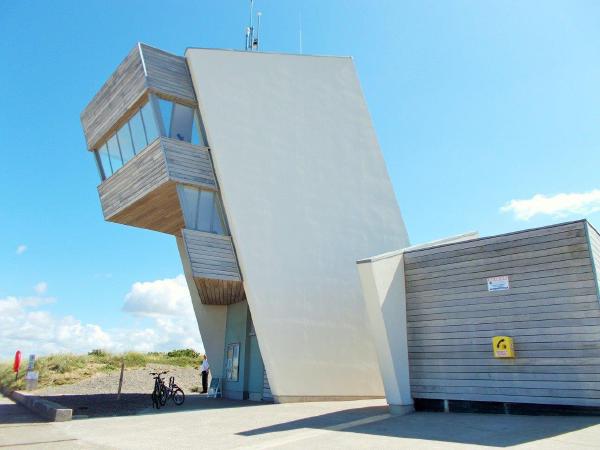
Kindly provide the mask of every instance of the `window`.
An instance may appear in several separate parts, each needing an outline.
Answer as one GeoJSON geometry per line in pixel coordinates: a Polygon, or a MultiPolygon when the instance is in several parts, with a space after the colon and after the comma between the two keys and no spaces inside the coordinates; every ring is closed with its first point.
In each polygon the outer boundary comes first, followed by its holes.
{"type": "Polygon", "coordinates": [[[223,235],[227,234],[224,217],[220,200],[215,192],[184,185],[178,185],[178,189],[186,227],[190,229],[223,235]]]}
{"type": "MultiPolygon", "coordinates": [[[[160,126],[161,124],[165,137],[176,139],[198,145],[207,146],[204,130],[198,114],[195,108],[157,97],[150,97],[151,99],[139,110],[99,149],[97,161],[101,165],[100,175],[103,180],[109,177],[161,135],[160,126]],[[153,105],[157,105],[158,109],[155,116],[155,109],[153,105]],[[156,122],[159,117],[160,124],[156,122]]],[[[221,235],[224,227],[218,223],[202,223],[205,228],[215,229],[221,235]]],[[[214,220],[203,217],[203,221],[214,220]]],[[[207,196],[206,203],[211,200],[207,196]]]]}
{"type": "Polygon", "coordinates": [[[128,161],[135,156],[134,148],[129,126],[127,122],[122,128],[118,130],[117,135],[118,140],[124,165],[128,161]]]}
{"type": "Polygon", "coordinates": [[[194,117],[194,125],[192,129],[191,139],[191,143],[196,145],[200,145],[205,147],[209,147],[207,141],[204,128],[199,115],[196,110],[194,117]]]}
{"type": "Polygon", "coordinates": [[[199,116],[194,108],[179,103],[175,103],[165,99],[158,98],[158,102],[161,119],[165,137],[183,141],[198,145],[207,146],[204,132],[201,126],[199,116]]]}
{"type": "Polygon", "coordinates": [[[98,151],[99,159],[99,163],[102,169],[100,175],[104,175],[103,180],[109,177],[159,136],[159,134],[154,117],[154,113],[150,102],[148,102],[132,116],[130,120],[126,123],[112,136],[108,140],[106,144],[102,145],[98,151]]]}
{"type": "Polygon", "coordinates": [[[157,99],[161,116],[164,135],[167,137],[171,137],[170,128],[171,130],[171,116],[173,108],[173,103],[167,100],[160,98],[157,99]]]}
{"type": "Polygon", "coordinates": [[[113,173],[117,171],[121,166],[122,168],[123,163],[116,135],[114,135],[108,140],[107,145],[110,161],[113,173]]]}
{"type": "Polygon", "coordinates": [[[143,119],[146,135],[148,145],[155,140],[159,135],[157,125],[154,116],[154,112],[149,101],[141,110],[141,114],[143,119]]]}
{"type": "MultiPolygon", "coordinates": [[[[104,177],[107,178],[111,175],[112,175],[112,169],[110,164],[110,160],[108,152],[107,146],[105,143],[100,149],[98,152],[100,158],[99,159],[101,165],[104,173],[104,177]]],[[[101,172],[101,176],[102,178],[102,174],[101,172]]]]}
{"type": "Polygon", "coordinates": [[[129,124],[134,150],[137,155],[140,151],[148,145],[146,138],[143,121],[141,115],[141,111],[139,111],[130,119],[129,124]]]}

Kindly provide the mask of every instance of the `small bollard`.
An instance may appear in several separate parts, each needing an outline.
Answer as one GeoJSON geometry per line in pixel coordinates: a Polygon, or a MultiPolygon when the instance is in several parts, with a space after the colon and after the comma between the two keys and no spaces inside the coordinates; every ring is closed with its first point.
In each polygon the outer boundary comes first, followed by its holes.
{"type": "Polygon", "coordinates": [[[38,383],[39,373],[36,371],[28,371],[25,377],[26,386],[25,386],[27,391],[33,390],[37,389],[38,385],[38,383]]]}
{"type": "Polygon", "coordinates": [[[123,381],[124,369],[124,360],[122,360],[120,375],[119,382],[118,391],[117,400],[120,400],[121,393],[123,381]]]}

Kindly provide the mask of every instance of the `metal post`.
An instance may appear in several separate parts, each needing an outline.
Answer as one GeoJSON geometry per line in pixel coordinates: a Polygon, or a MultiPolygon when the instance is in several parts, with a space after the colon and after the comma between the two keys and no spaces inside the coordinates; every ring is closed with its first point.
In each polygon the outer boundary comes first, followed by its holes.
{"type": "Polygon", "coordinates": [[[123,381],[124,369],[124,359],[123,359],[121,364],[121,368],[119,382],[118,391],[117,400],[120,400],[121,393],[123,381]]]}

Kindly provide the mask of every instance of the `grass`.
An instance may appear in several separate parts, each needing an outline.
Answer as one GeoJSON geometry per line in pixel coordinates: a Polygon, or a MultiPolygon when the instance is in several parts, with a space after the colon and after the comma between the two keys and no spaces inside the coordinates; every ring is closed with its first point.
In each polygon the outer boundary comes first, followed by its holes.
{"type": "MultiPolygon", "coordinates": [[[[71,384],[92,376],[97,373],[119,370],[123,360],[126,369],[139,368],[154,364],[161,364],[185,367],[197,367],[200,362],[200,356],[194,352],[183,350],[172,351],[168,353],[156,352],[145,353],[135,352],[127,352],[120,354],[109,353],[101,350],[94,350],[87,355],[57,354],[40,357],[36,360],[35,369],[39,373],[38,384],[39,388],[58,385],[71,384]]],[[[17,380],[12,369],[12,363],[0,363],[0,386],[10,389],[23,389],[25,385],[25,377],[27,366],[27,360],[23,360],[17,380]]]]}

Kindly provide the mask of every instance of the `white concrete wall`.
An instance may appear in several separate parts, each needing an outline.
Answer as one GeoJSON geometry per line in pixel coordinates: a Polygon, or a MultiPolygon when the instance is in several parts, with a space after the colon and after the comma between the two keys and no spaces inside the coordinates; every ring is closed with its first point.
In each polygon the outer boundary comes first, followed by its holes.
{"type": "Polygon", "coordinates": [[[198,290],[193,280],[193,274],[190,261],[184,244],[182,238],[178,237],[176,239],[178,248],[182,262],[186,281],[188,285],[195,314],[197,319],[202,340],[210,366],[212,377],[223,377],[225,337],[226,331],[227,306],[215,305],[206,305],[201,302],[198,290]]]}
{"type": "Polygon", "coordinates": [[[477,238],[479,233],[471,232],[464,234],[406,248],[365,259],[357,262],[368,321],[376,348],[380,370],[383,380],[386,398],[392,412],[397,413],[404,413],[412,410],[412,401],[410,385],[408,347],[406,301],[406,291],[404,267],[404,252],[411,250],[464,241],[477,238]]]}
{"type": "Polygon", "coordinates": [[[273,394],[281,401],[334,397],[383,396],[375,349],[368,329],[355,260],[408,245],[408,238],[351,58],[254,53],[188,48],[186,55],[195,88],[243,277],[249,304],[273,394]]]}

